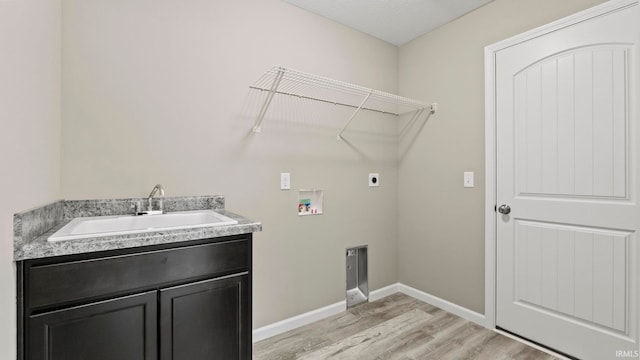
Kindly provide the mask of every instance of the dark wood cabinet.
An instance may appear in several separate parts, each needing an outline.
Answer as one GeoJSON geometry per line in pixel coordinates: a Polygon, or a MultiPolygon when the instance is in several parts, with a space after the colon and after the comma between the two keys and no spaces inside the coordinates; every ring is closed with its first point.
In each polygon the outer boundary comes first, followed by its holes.
{"type": "Polygon", "coordinates": [[[160,360],[198,360],[213,359],[210,354],[216,354],[215,359],[250,359],[250,343],[245,343],[248,339],[239,335],[250,331],[250,325],[249,318],[245,315],[248,305],[248,275],[243,275],[207,280],[201,282],[164,289],[160,291],[160,360]]]}
{"type": "Polygon", "coordinates": [[[246,235],[193,241],[184,243],[24,261],[18,263],[18,333],[18,359],[23,360],[203,360],[207,359],[242,360],[251,358],[251,233],[246,235]]]}
{"type": "Polygon", "coordinates": [[[150,360],[157,359],[157,296],[155,291],[78,306],[31,316],[28,321],[29,335],[29,359],[66,360],[84,360],[88,359],[115,360],[127,359],[134,360],[150,360]]]}

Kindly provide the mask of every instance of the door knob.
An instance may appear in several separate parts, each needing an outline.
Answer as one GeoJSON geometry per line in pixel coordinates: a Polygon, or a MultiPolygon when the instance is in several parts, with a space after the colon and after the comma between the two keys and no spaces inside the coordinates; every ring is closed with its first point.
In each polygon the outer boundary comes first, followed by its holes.
{"type": "Polygon", "coordinates": [[[508,205],[504,204],[498,208],[498,212],[505,215],[510,213],[511,212],[511,208],[508,205]]]}

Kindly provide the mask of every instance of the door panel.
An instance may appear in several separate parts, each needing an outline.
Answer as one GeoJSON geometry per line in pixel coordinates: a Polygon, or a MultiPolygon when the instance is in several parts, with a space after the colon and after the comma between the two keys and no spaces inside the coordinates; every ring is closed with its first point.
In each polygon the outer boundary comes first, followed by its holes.
{"type": "Polygon", "coordinates": [[[626,188],[628,143],[626,139],[627,127],[627,113],[622,111],[628,98],[627,82],[630,78],[628,66],[630,45],[600,44],[599,45],[567,50],[529,66],[514,76],[514,98],[516,141],[519,145],[516,161],[519,165],[516,175],[517,193],[522,195],[571,196],[581,196],[611,198],[623,198],[627,196],[626,188]]]}
{"type": "Polygon", "coordinates": [[[583,359],[616,359],[616,351],[638,350],[638,254],[637,233],[640,229],[640,208],[638,204],[638,115],[638,50],[640,43],[640,5],[636,4],[565,27],[496,52],[496,68],[497,202],[511,206],[511,213],[497,217],[497,263],[496,324],[500,327],[555,349],[583,359]]]}
{"type": "Polygon", "coordinates": [[[206,360],[211,359],[242,360],[251,358],[251,324],[246,309],[250,306],[249,301],[248,275],[245,274],[213,279],[161,290],[160,299],[160,337],[161,341],[160,360],[206,360]]]}
{"type": "Polygon", "coordinates": [[[136,360],[157,360],[157,291],[144,293],[31,316],[29,320],[30,338],[27,359],[40,360],[84,360],[88,359],[119,360],[125,359],[136,360]]]}
{"type": "Polygon", "coordinates": [[[627,331],[625,320],[628,316],[626,305],[627,261],[631,233],[627,232],[606,230],[594,228],[571,226],[517,220],[516,224],[515,245],[515,279],[519,280],[514,285],[516,302],[543,311],[552,311],[558,315],[580,321],[588,322],[623,332],[627,331]]]}

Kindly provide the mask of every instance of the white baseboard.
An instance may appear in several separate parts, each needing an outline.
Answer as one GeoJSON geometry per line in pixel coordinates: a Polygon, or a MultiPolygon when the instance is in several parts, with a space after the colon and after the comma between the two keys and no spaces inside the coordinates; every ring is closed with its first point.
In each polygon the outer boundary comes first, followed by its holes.
{"type": "MultiPolygon", "coordinates": [[[[257,342],[314,322],[337,314],[346,310],[346,301],[341,301],[321,308],[270,324],[253,330],[253,337],[252,342],[257,342]]],[[[398,285],[397,283],[370,292],[369,297],[369,301],[375,301],[392,294],[398,292],[398,285]]]]}
{"type": "MultiPolygon", "coordinates": [[[[396,283],[370,292],[369,297],[369,301],[375,301],[392,294],[400,292],[419,300],[438,307],[444,310],[485,327],[485,316],[458,305],[400,283],[396,283]]],[[[291,330],[334,315],[346,310],[346,301],[341,301],[334,304],[305,313],[253,330],[253,341],[254,343],[291,330]]]]}
{"type": "Polygon", "coordinates": [[[380,299],[393,294],[399,292],[399,283],[395,283],[395,284],[390,285],[370,292],[369,297],[369,301],[376,301],[380,299]]]}
{"type": "Polygon", "coordinates": [[[346,300],[345,300],[308,312],[268,325],[253,330],[252,335],[252,342],[254,343],[277,335],[325,318],[329,317],[342,312],[346,310],[346,300]]]}
{"type": "Polygon", "coordinates": [[[438,297],[400,283],[398,285],[398,291],[429,304],[440,308],[448,312],[475,323],[484,327],[486,326],[486,321],[484,315],[471,310],[438,297]]]}

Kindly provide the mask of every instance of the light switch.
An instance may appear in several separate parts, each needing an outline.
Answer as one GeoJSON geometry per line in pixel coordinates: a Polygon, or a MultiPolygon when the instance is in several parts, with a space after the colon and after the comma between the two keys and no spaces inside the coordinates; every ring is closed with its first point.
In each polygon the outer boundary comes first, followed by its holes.
{"type": "Polygon", "coordinates": [[[474,172],[464,172],[464,187],[469,188],[473,188],[474,186],[474,172]]]}
{"type": "Polygon", "coordinates": [[[283,190],[288,190],[291,188],[290,173],[281,173],[280,176],[280,189],[283,190]]]}

